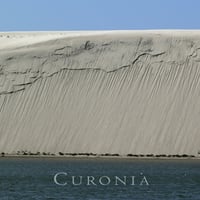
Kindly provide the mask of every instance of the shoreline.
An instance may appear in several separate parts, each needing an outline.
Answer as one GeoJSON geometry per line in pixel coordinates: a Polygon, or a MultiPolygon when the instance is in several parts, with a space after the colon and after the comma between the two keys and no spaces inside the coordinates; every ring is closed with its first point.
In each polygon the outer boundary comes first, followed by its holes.
{"type": "Polygon", "coordinates": [[[102,155],[80,155],[21,155],[11,154],[7,154],[5,155],[0,157],[0,159],[15,158],[29,159],[32,158],[36,159],[40,158],[49,159],[66,159],[70,158],[75,159],[122,159],[141,160],[199,160],[200,158],[200,156],[186,155],[188,156],[158,156],[160,155],[154,156],[133,156],[121,155],[117,156],[107,155],[108,156],[102,155]]]}

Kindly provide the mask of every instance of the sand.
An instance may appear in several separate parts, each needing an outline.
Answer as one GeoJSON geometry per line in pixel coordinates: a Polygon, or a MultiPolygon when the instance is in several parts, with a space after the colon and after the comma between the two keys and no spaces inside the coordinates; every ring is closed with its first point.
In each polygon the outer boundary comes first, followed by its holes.
{"type": "Polygon", "coordinates": [[[62,153],[72,153],[117,154],[121,155],[134,154],[152,154],[156,155],[163,154],[169,155],[180,154],[197,155],[200,150],[200,43],[200,31],[193,30],[189,31],[169,30],[165,31],[155,30],[148,31],[92,31],[70,32],[22,32],[0,33],[0,152],[13,153],[20,151],[62,153]]]}

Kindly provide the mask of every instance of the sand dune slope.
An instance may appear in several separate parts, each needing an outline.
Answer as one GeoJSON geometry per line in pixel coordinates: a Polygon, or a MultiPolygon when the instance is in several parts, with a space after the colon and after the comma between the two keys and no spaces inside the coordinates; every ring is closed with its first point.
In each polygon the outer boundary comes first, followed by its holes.
{"type": "Polygon", "coordinates": [[[33,152],[46,152],[85,153],[90,152],[94,153],[143,154],[191,154],[196,155],[200,148],[200,31],[113,31],[107,32],[71,32],[17,33],[0,33],[0,151],[10,153],[25,150],[33,152]]]}

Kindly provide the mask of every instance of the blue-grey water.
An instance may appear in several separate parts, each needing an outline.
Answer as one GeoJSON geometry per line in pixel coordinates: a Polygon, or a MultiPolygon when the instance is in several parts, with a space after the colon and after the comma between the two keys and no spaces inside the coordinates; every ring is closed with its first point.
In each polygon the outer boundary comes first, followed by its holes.
{"type": "Polygon", "coordinates": [[[99,199],[114,200],[121,199],[126,200],[130,199],[143,200],[176,200],[180,199],[193,200],[200,200],[200,160],[161,160],[113,159],[88,159],[68,158],[64,159],[52,158],[0,158],[0,200],[52,200],[56,199],[61,200],[70,199],[81,200],[86,199],[94,200],[99,199]],[[56,180],[60,184],[67,184],[62,186],[58,185],[54,182],[54,175],[59,172],[67,173],[58,176],[56,180]],[[124,176],[126,177],[126,182],[123,183],[118,181],[116,186],[116,176],[125,181],[124,176]],[[76,183],[80,185],[75,186],[72,181],[72,176],[75,176],[76,183]],[[88,177],[94,177],[93,184],[87,180],[88,177]],[[130,176],[135,176],[134,186],[130,176]],[[82,176],[82,183],[80,176],[82,176]]]}

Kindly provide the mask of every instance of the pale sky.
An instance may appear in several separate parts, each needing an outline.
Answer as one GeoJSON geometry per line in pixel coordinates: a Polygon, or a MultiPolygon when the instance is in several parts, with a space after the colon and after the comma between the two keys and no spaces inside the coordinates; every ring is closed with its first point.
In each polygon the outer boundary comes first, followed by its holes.
{"type": "Polygon", "coordinates": [[[133,29],[200,29],[200,0],[0,0],[0,31],[44,31],[50,30],[54,31],[59,30],[116,30],[121,29],[126,30],[133,29]]]}

